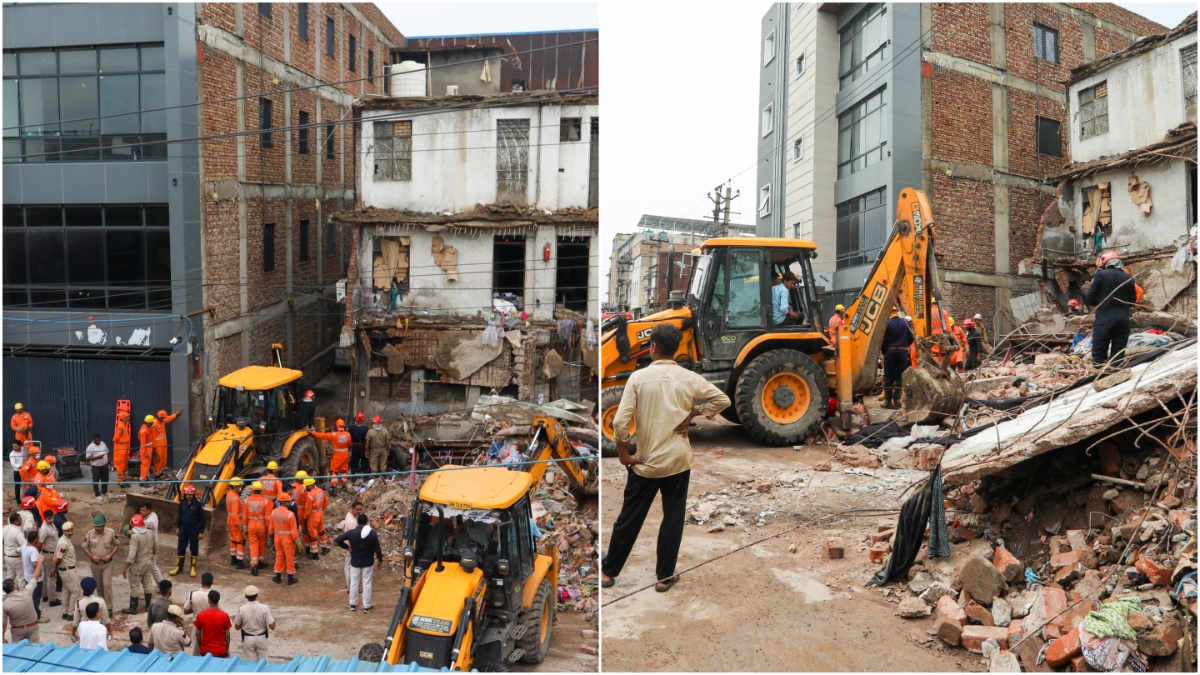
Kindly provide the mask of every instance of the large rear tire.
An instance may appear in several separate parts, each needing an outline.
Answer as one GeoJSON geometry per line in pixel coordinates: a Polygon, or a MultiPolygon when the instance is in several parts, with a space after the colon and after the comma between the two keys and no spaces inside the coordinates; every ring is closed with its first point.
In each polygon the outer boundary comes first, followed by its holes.
{"type": "MultiPolygon", "coordinates": [[[[623,386],[606,388],[602,391],[600,408],[601,434],[601,456],[606,458],[618,456],[614,437],[613,422],[625,389],[623,386]]],[[[630,447],[631,453],[636,446],[636,438],[631,438],[630,447]]],[[[636,428],[631,422],[631,435],[636,432],[636,428]]]]}
{"type": "Polygon", "coordinates": [[[548,652],[555,618],[557,604],[549,581],[544,579],[540,583],[531,608],[525,615],[528,628],[523,638],[516,645],[525,651],[520,660],[525,663],[538,664],[543,662],[548,652]]]}
{"type": "Polygon", "coordinates": [[[306,436],[296,441],[287,458],[281,463],[278,476],[283,480],[290,480],[298,470],[304,470],[311,476],[320,475],[321,457],[316,443],[312,436],[306,436]]]}
{"type": "Polygon", "coordinates": [[[790,349],[777,349],[758,356],[746,367],[736,385],[734,403],[743,427],[757,440],[773,446],[795,445],[803,441],[822,418],[828,396],[828,390],[825,374],[815,360],[802,352],[790,349]]]}

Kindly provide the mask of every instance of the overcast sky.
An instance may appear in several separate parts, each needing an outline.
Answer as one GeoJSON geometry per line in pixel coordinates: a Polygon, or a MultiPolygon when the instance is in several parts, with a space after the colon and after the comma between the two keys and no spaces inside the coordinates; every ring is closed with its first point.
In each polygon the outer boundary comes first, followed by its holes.
{"type": "Polygon", "coordinates": [[[378,6],[392,23],[407,37],[533,32],[545,32],[561,30],[596,29],[600,27],[599,6],[595,2],[567,3],[445,2],[435,3],[377,2],[378,6]]]}

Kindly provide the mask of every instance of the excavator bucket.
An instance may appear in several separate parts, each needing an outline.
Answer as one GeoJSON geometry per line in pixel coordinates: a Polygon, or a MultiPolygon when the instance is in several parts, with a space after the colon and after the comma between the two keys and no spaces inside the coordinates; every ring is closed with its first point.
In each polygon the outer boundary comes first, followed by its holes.
{"type": "MultiPolygon", "coordinates": [[[[930,353],[930,346],[946,344],[946,354],[958,347],[951,341],[938,341],[936,335],[929,340],[918,340],[918,366],[904,371],[903,384],[905,420],[909,423],[922,423],[936,420],[944,416],[957,415],[965,400],[965,386],[956,371],[943,364],[936,362],[930,353]]],[[[943,361],[949,360],[943,356],[943,361]]]]}
{"type": "MultiPolygon", "coordinates": [[[[163,495],[140,493],[127,493],[122,525],[128,523],[131,517],[138,512],[143,505],[148,504],[154,513],[158,514],[160,533],[169,536],[174,535],[178,526],[179,505],[177,499],[164,497],[163,495]]],[[[229,536],[226,513],[223,506],[217,509],[206,506],[204,536],[201,542],[205,555],[227,550],[229,536]]]]}

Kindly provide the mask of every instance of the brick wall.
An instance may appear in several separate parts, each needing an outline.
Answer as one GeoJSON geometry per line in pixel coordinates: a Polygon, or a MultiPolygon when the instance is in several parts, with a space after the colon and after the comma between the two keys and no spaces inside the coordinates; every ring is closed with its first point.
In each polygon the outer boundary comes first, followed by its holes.
{"type": "MultiPolygon", "coordinates": [[[[336,230],[332,248],[328,245],[326,224],[332,212],[353,207],[353,199],[342,199],[341,190],[355,188],[354,134],[347,107],[331,101],[315,89],[284,92],[310,83],[284,76],[261,64],[272,59],[354,97],[383,92],[383,71],[391,46],[403,45],[403,36],[374,5],[309,4],[307,35],[299,36],[297,4],[272,3],[270,17],[260,16],[257,4],[207,3],[198,8],[201,22],[229,33],[253,51],[241,65],[242,113],[239,121],[239,102],[207,103],[201,109],[202,134],[225,134],[260,130],[260,97],[272,101],[272,148],[262,148],[259,135],[205,141],[202,145],[202,198],[206,248],[204,276],[211,315],[209,328],[241,317],[241,267],[246,267],[250,329],[217,340],[210,331],[206,344],[208,381],[250,363],[267,363],[271,342],[285,342],[290,330],[292,341],[284,353],[290,365],[300,366],[338,338],[345,309],[328,297],[300,306],[343,275],[342,252],[349,251],[348,233],[336,230]],[[264,223],[274,223],[274,270],[264,270],[264,223]],[[301,110],[309,116],[308,153],[299,154],[299,133],[284,128],[298,124],[301,110]],[[300,220],[309,221],[309,259],[300,261],[300,220]],[[334,57],[326,57],[326,19],[334,20],[334,57]],[[326,156],[327,123],[335,123],[335,152],[332,160],[326,156]],[[356,37],[356,71],[349,71],[349,34],[356,37]],[[267,318],[263,313],[291,299],[286,313],[267,318]],[[368,77],[369,53],[374,53],[374,80],[367,82],[343,82],[368,77]],[[249,361],[243,362],[242,339],[249,341],[249,361]],[[292,196],[260,198],[261,191],[292,196]],[[220,200],[212,197],[220,182],[220,200]],[[286,173],[290,152],[291,178],[286,173]]],[[[202,102],[235,97],[239,89],[237,60],[213,47],[204,48],[199,81],[202,102]]],[[[308,379],[313,383],[333,361],[331,352],[318,359],[308,379]]]]}
{"type": "MultiPolygon", "coordinates": [[[[1048,92],[1065,92],[1070,70],[1083,64],[1083,20],[1046,5],[1008,3],[1004,7],[1006,73],[1038,83],[1048,92]],[[1059,63],[1034,57],[1034,22],[1059,31],[1059,63]]],[[[932,207],[940,225],[937,246],[940,270],[995,274],[995,196],[990,182],[929,172],[926,176],[932,207]]],[[[994,165],[992,84],[981,78],[934,67],[929,78],[932,158],[989,169],[994,165]]],[[[1067,163],[1071,147],[1065,106],[1050,98],[1011,87],[1005,91],[1007,102],[1008,173],[1035,179],[1057,173],[1067,163]],[[1037,116],[1061,122],[1061,157],[1037,153],[1037,116]]],[[[981,3],[933,3],[930,10],[933,33],[929,41],[932,50],[985,65],[992,63],[988,6],[981,3]]],[[[1009,191],[1009,274],[1015,273],[1019,262],[1035,252],[1039,216],[1053,197],[1029,188],[1012,187],[1009,191]]],[[[1094,31],[1097,60],[1132,43],[1112,29],[1113,25],[1147,36],[1167,29],[1112,4],[1081,4],[1071,5],[1101,20],[1094,31]]],[[[992,287],[942,283],[944,298],[956,318],[979,314],[994,317],[996,292],[992,287]]]]}

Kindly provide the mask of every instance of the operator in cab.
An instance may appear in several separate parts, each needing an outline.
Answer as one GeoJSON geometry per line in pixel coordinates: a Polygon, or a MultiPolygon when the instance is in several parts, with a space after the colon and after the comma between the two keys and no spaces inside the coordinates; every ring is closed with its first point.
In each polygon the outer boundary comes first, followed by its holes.
{"type": "Polygon", "coordinates": [[[797,277],[792,271],[786,271],[782,276],[782,283],[771,287],[772,301],[772,321],[774,325],[781,326],[796,325],[799,321],[799,314],[791,308],[790,299],[791,293],[797,282],[797,277]]]}

